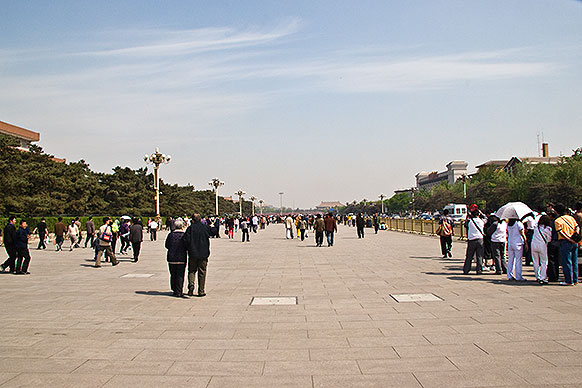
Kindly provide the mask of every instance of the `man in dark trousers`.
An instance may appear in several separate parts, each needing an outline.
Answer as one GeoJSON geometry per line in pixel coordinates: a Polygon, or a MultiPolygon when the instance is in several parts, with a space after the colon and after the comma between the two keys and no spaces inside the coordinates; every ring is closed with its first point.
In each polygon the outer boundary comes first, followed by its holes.
{"type": "Polygon", "coordinates": [[[325,229],[327,239],[328,247],[329,247],[333,246],[334,242],[334,233],[337,232],[337,224],[336,220],[330,212],[324,219],[325,229]]]}
{"type": "Polygon", "coordinates": [[[361,212],[359,213],[356,218],[356,223],[358,238],[364,238],[364,232],[365,222],[361,212]]]}
{"type": "Polygon", "coordinates": [[[20,220],[20,227],[17,229],[15,237],[15,246],[17,250],[17,262],[16,267],[15,274],[20,275],[25,275],[29,274],[28,269],[30,261],[30,255],[28,247],[28,243],[30,231],[25,220],[20,220]]]}
{"type": "Polygon", "coordinates": [[[143,240],[143,227],[139,218],[135,217],[132,222],[132,224],[129,230],[129,241],[131,242],[133,254],[133,262],[137,262],[138,260],[141,247],[141,244],[143,240]]]}
{"type": "Polygon", "coordinates": [[[94,245],[95,225],[93,221],[93,217],[91,215],[88,220],[87,222],[86,220],[86,240],[84,244],[84,248],[87,248],[88,243],[90,242],[90,247],[93,247],[94,245]]]}
{"type": "Polygon", "coordinates": [[[211,230],[208,225],[201,223],[201,218],[200,214],[194,214],[192,218],[192,223],[186,230],[184,237],[188,251],[188,295],[193,297],[195,285],[196,275],[198,279],[198,296],[202,297],[206,295],[205,290],[205,285],[207,265],[210,254],[210,242],[211,230]]]}
{"type": "Polygon", "coordinates": [[[67,230],[67,228],[62,221],[62,217],[58,217],[58,221],[54,226],[54,230],[56,238],[56,250],[58,251],[62,251],[62,245],[64,242],[64,237],[67,230]]]}
{"type": "Polygon", "coordinates": [[[47,232],[47,226],[46,222],[44,218],[42,218],[40,222],[37,225],[33,233],[38,233],[39,239],[37,250],[44,249],[46,249],[45,240],[47,232]]]}
{"type": "Polygon", "coordinates": [[[16,234],[16,226],[15,228],[16,218],[10,215],[8,224],[5,227],[3,231],[3,241],[6,251],[8,255],[8,259],[0,266],[0,270],[3,272],[8,268],[11,273],[15,271],[16,264],[17,252],[15,244],[16,234]]]}

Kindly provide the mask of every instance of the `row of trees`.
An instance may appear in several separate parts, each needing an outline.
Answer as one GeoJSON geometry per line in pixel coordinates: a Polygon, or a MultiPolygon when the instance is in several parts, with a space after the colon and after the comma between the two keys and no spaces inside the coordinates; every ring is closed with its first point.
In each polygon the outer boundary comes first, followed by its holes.
{"type": "MultiPolygon", "coordinates": [[[[153,175],[144,168],[134,170],[127,167],[115,167],[110,174],[93,172],[85,161],[66,163],[56,162],[38,146],[32,145],[29,153],[17,149],[13,138],[0,135],[0,185],[2,192],[0,199],[0,215],[40,216],[65,214],[70,215],[126,215],[155,216],[155,193],[153,185],[153,175]]],[[[160,204],[162,215],[190,215],[196,212],[202,214],[213,214],[215,210],[215,196],[212,190],[196,191],[192,185],[183,186],[167,184],[161,181],[160,186],[161,195],[160,204]]],[[[219,196],[219,208],[221,213],[226,214],[237,213],[240,206],[219,196]]],[[[252,204],[248,201],[243,201],[243,214],[250,214],[252,204]]]]}
{"type": "MultiPolygon", "coordinates": [[[[384,201],[385,213],[431,212],[441,211],[447,203],[476,203],[483,209],[494,211],[506,203],[513,201],[521,201],[536,209],[545,209],[545,204],[549,202],[561,202],[572,208],[577,201],[582,200],[582,148],[578,148],[571,157],[564,157],[560,163],[554,165],[544,164],[521,164],[509,172],[493,167],[483,168],[466,182],[466,199],[464,195],[463,181],[458,181],[452,185],[444,183],[430,190],[424,190],[416,191],[412,194],[400,193],[384,201]]],[[[370,201],[364,200],[358,203],[355,201],[340,209],[340,213],[354,213],[361,212],[369,214],[380,213],[381,209],[380,201],[370,201]]]]}

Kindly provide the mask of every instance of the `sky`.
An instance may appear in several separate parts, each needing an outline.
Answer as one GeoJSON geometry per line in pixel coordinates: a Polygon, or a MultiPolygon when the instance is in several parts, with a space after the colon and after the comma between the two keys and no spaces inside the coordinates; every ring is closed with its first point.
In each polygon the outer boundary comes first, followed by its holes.
{"type": "Polygon", "coordinates": [[[0,0],[0,120],[42,133],[39,145],[47,152],[71,161],[83,159],[96,171],[110,172],[114,166],[144,167],[143,154],[151,154],[156,147],[173,158],[170,164],[161,167],[160,174],[166,183],[191,184],[197,189],[209,189],[208,181],[216,176],[226,183],[219,192],[226,197],[240,189],[278,207],[281,191],[285,207],[311,208],[324,201],[374,200],[381,193],[391,196],[394,190],[413,186],[419,171],[443,171],[450,160],[467,160],[470,172],[486,160],[538,155],[538,137],[548,143],[551,155],[569,155],[582,144],[582,1],[572,0],[428,0],[161,1],[100,0],[19,1],[0,0]]]}

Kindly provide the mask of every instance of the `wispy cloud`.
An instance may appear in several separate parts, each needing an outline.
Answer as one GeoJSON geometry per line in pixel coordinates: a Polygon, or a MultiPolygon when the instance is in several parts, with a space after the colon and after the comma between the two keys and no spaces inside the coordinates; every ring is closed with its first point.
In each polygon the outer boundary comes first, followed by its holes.
{"type": "MultiPolygon", "coordinates": [[[[241,31],[230,28],[209,28],[173,31],[159,31],[145,36],[151,36],[152,40],[141,44],[115,48],[89,51],[77,53],[77,55],[110,56],[168,56],[189,54],[220,50],[239,49],[262,45],[276,41],[293,34],[299,30],[300,22],[297,18],[280,25],[273,29],[265,31],[255,30],[245,30],[241,31]]],[[[140,33],[135,36],[143,37],[144,33],[140,33]]]]}

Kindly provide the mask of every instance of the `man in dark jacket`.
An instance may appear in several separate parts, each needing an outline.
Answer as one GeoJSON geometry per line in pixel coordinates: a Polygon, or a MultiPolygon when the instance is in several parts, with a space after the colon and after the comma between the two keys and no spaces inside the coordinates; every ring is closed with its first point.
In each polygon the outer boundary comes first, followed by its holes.
{"type": "Polygon", "coordinates": [[[40,222],[37,225],[33,233],[35,232],[38,233],[39,239],[37,250],[44,249],[46,249],[45,240],[47,232],[47,226],[46,222],[44,218],[42,218],[40,222]]]}
{"type": "Polygon", "coordinates": [[[361,212],[359,213],[356,218],[356,223],[358,238],[364,238],[364,232],[365,222],[361,212]]]}
{"type": "Polygon", "coordinates": [[[93,217],[91,215],[88,220],[87,222],[86,220],[86,240],[84,244],[84,248],[87,248],[88,243],[90,242],[90,246],[93,247],[94,245],[95,225],[93,221],[93,217]]]}
{"type": "Polygon", "coordinates": [[[164,244],[167,250],[167,260],[169,265],[170,277],[170,285],[174,296],[179,297],[183,297],[183,287],[187,256],[187,247],[184,238],[184,224],[183,219],[179,218],[172,222],[174,230],[169,233],[164,244]]]}
{"type": "Polygon", "coordinates": [[[15,237],[15,245],[17,252],[17,261],[15,273],[18,275],[22,275],[29,274],[28,269],[30,261],[30,255],[28,247],[28,243],[30,231],[25,220],[20,220],[20,227],[17,229],[15,237]]]}
{"type": "Polygon", "coordinates": [[[329,247],[333,246],[334,242],[334,233],[337,232],[337,224],[336,220],[330,212],[325,218],[324,220],[326,236],[327,237],[328,247],[329,247]]]}
{"type": "Polygon", "coordinates": [[[133,254],[133,262],[137,262],[138,260],[141,247],[141,244],[143,240],[143,227],[139,218],[135,217],[129,230],[129,241],[131,242],[133,254]]]}
{"type": "Polygon", "coordinates": [[[16,264],[17,252],[15,244],[16,233],[16,229],[15,225],[16,219],[14,216],[10,216],[8,224],[5,227],[3,231],[3,241],[6,251],[8,255],[8,259],[0,266],[0,269],[3,273],[7,267],[10,272],[14,272],[16,264]]]}
{"type": "Polygon", "coordinates": [[[208,225],[201,223],[201,218],[200,214],[194,214],[192,218],[192,223],[186,230],[184,237],[188,251],[188,295],[193,297],[195,285],[196,273],[198,278],[198,296],[201,297],[205,296],[205,283],[208,258],[210,255],[210,242],[211,230],[208,225]]]}

